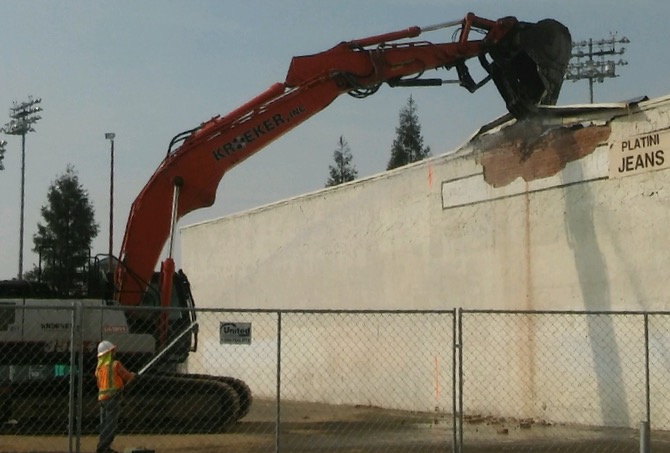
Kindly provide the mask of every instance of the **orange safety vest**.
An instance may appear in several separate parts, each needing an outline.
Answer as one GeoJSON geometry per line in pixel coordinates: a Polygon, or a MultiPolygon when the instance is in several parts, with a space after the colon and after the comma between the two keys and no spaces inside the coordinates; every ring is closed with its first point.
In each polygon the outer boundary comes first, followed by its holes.
{"type": "Polygon", "coordinates": [[[129,381],[132,377],[132,373],[128,372],[121,363],[111,358],[109,361],[98,364],[96,371],[97,386],[99,390],[98,397],[99,400],[106,400],[112,397],[123,388],[125,383],[129,381]]]}

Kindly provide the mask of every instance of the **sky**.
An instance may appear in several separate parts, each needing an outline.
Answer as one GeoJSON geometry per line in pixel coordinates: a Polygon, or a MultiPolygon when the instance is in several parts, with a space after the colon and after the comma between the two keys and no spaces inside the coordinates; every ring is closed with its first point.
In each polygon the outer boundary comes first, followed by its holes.
{"type": "MultiPolygon", "coordinates": [[[[114,169],[114,254],[118,256],[130,206],[162,160],[172,137],[217,115],[224,115],[266,90],[273,83],[283,81],[292,57],[324,51],[340,42],[398,30],[462,19],[469,11],[491,20],[510,15],[531,23],[549,17],[560,21],[570,29],[574,41],[608,38],[613,34],[630,40],[622,57],[629,65],[616,68],[619,76],[594,86],[594,102],[613,102],[645,95],[651,98],[669,95],[670,33],[664,24],[670,15],[668,0],[352,0],[262,0],[117,0],[110,2],[83,0],[2,0],[0,22],[0,125],[7,123],[12,102],[41,97],[43,111],[33,133],[26,135],[25,176],[24,272],[36,265],[39,257],[31,250],[42,206],[46,205],[49,186],[72,165],[94,208],[100,233],[93,243],[93,253],[108,253],[109,229],[110,145],[104,133],[115,132],[114,169]]],[[[414,97],[424,140],[435,156],[451,151],[467,140],[479,127],[506,113],[504,103],[491,83],[473,94],[456,85],[425,88],[382,88],[374,96],[361,100],[343,95],[329,107],[224,175],[214,206],[191,213],[180,220],[180,227],[261,206],[323,188],[340,135],[349,143],[359,178],[385,171],[401,108],[414,97]]],[[[8,142],[0,184],[0,280],[15,278],[18,273],[20,225],[21,137],[0,135],[8,142]]],[[[588,81],[565,82],[559,105],[589,102],[588,81]]],[[[421,35],[420,39],[450,43],[454,28],[421,35]]],[[[442,71],[441,77],[456,78],[455,71],[442,71]]]]}

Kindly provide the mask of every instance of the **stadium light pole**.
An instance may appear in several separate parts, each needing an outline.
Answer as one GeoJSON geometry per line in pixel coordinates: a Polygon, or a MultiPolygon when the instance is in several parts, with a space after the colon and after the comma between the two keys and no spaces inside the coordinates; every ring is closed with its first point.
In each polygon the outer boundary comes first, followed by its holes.
{"type": "Polygon", "coordinates": [[[112,262],[113,250],[113,211],[114,189],[114,145],[115,133],[111,132],[105,134],[105,139],[110,140],[110,196],[109,219],[109,245],[108,268],[111,273],[113,266],[112,262]]]}
{"type": "Polygon", "coordinates": [[[593,88],[594,82],[603,83],[605,78],[610,78],[619,77],[616,73],[616,67],[627,65],[627,61],[619,58],[619,61],[609,60],[605,60],[605,56],[622,55],[626,50],[624,46],[617,49],[617,45],[626,44],[630,42],[626,37],[619,39],[612,35],[609,39],[603,39],[595,41],[592,39],[572,43],[572,53],[571,58],[577,60],[569,64],[565,75],[565,79],[575,82],[582,79],[588,79],[589,83],[590,103],[594,103],[594,97],[593,88]]]}
{"type": "Polygon", "coordinates": [[[25,196],[25,138],[28,132],[35,132],[33,125],[42,118],[37,114],[43,110],[39,105],[41,102],[41,98],[34,99],[30,95],[27,101],[19,103],[15,101],[10,109],[10,115],[11,120],[2,128],[2,132],[9,135],[20,135],[22,138],[21,180],[20,220],[19,249],[19,260],[18,279],[23,279],[23,248],[24,226],[24,212],[25,208],[24,204],[25,196]]]}

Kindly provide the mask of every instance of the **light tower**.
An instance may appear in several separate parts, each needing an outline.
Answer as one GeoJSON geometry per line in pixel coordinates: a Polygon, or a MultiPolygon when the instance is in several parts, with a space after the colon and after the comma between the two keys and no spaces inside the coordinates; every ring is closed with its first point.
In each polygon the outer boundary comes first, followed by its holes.
{"type": "Polygon", "coordinates": [[[34,99],[30,95],[27,101],[20,103],[15,101],[10,109],[10,115],[11,121],[2,128],[2,132],[9,135],[20,135],[22,138],[21,183],[20,218],[19,259],[18,279],[22,279],[23,275],[23,247],[24,225],[25,176],[25,137],[28,132],[35,132],[33,125],[42,117],[37,114],[43,110],[39,105],[42,102],[40,98],[34,99]]]}
{"type": "Polygon", "coordinates": [[[626,37],[619,39],[614,35],[607,39],[603,39],[596,41],[590,39],[587,41],[573,42],[572,47],[572,56],[573,61],[568,66],[565,79],[575,81],[588,78],[589,82],[590,103],[594,102],[593,86],[594,82],[603,83],[605,78],[610,78],[619,77],[616,73],[616,67],[629,64],[625,60],[621,59],[617,61],[611,60],[604,60],[606,56],[622,55],[626,50],[623,46],[617,49],[617,45],[626,44],[630,42],[626,37]]]}
{"type": "Polygon", "coordinates": [[[109,270],[111,273],[113,265],[112,263],[113,249],[113,216],[114,182],[114,145],[115,133],[111,132],[105,134],[105,139],[110,140],[110,197],[109,220],[109,251],[108,262],[109,270]]]}

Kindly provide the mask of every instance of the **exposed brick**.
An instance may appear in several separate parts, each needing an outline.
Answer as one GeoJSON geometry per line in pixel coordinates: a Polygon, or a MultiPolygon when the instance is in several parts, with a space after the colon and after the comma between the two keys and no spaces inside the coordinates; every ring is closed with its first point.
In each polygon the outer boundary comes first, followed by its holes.
{"type": "Polygon", "coordinates": [[[509,184],[519,177],[527,181],[545,178],[557,174],[568,163],[582,158],[592,153],[598,145],[609,138],[611,131],[610,125],[578,125],[544,130],[540,122],[527,121],[517,123],[492,136],[482,137],[475,146],[483,151],[478,156],[478,162],[482,165],[485,181],[493,187],[501,187],[509,184]]]}

